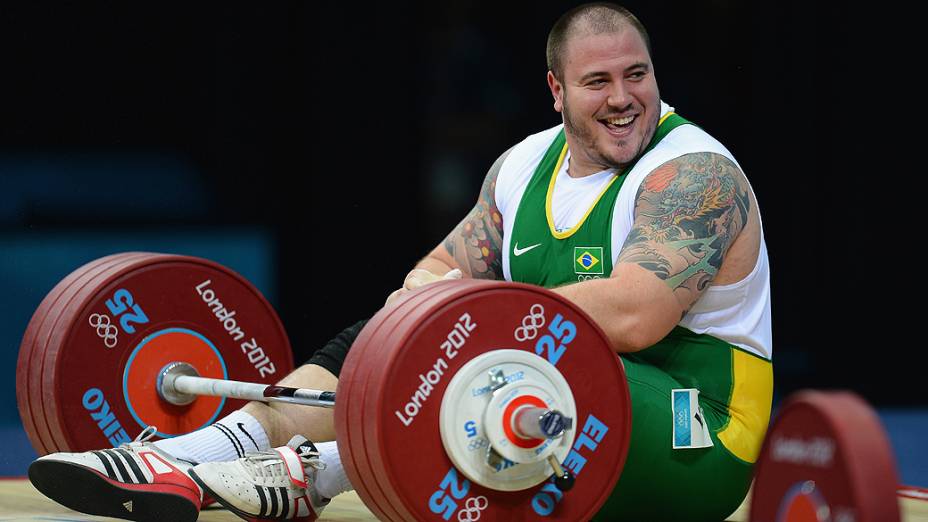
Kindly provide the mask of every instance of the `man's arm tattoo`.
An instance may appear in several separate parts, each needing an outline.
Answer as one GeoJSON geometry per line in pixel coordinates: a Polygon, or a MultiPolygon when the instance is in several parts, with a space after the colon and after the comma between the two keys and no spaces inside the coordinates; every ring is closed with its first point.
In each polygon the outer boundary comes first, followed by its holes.
{"type": "Polygon", "coordinates": [[[445,239],[444,246],[461,268],[465,276],[482,279],[503,279],[502,268],[503,221],[495,201],[496,181],[503,162],[508,155],[508,150],[495,161],[484,181],[476,205],[445,239]]]}
{"type": "Polygon", "coordinates": [[[653,272],[670,287],[687,310],[711,282],[721,267],[724,255],[747,222],[751,203],[747,181],[736,165],[723,156],[711,153],[686,154],[655,169],[644,179],[636,198],[635,221],[618,258],[619,262],[635,263],[653,272]]]}

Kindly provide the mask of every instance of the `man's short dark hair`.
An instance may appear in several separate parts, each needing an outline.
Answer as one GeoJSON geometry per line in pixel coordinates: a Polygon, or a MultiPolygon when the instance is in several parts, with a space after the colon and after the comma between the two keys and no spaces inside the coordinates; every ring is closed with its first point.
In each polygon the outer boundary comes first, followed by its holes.
{"type": "Polygon", "coordinates": [[[650,41],[646,30],[639,20],[627,9],[619,5],[607,2],[595,2],[581,5],[573,8],[562,15],[553,26],[548,36],[546,51],[548,67],[559,81],[563,81],[563,56],[569,38],[580,30],[587,31],[593,34],[599,34],[618,31],[624,26],[630,25],[637,30],[643,39],[650,57],[651,54],[650,41]]]}

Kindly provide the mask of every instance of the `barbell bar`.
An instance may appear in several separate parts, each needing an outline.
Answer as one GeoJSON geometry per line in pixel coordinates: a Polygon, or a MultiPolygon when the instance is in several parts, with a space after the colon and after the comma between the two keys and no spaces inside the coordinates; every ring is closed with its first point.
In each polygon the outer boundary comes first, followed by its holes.
{"type": "Polygon", "coordinates": [[[266,402],[278,402],[326,408],[335,408],[335,392],[238,381],[200,377],[194,367],[188,363],[176,361],[168,364],[159,373],[157,379],[157,391],[162,400],[174,405],[183,406],[190,404],[199,396],[212,396],[266,402]]]}
{"type": "MultiPolygon", "coordinates": [[[[316,407],[335,408],[335,392],[310,389],[199,377],[194,367],[188,363],[177,361],[168,364],[159,373],[157,379],[157,390],[161,399],[173,405],[184,406],[191,404],[199,396],[212,396],[266,402],[277,402],[316,407]]],[[[573,420],[556,410],[533,407],[522,407],[513,414],[511,427],[517,436],[523,439],[537,439],[554,440],[562,437],[572,426],[573,420]]],[[[555,482],[562,491],[571,490],[576,478],[569,470],[564,470],[552,454],[546,460],[552,468],[555,482]]],[[[494,394],[505,389],[505,385],[495,389],[494,394]]]]}

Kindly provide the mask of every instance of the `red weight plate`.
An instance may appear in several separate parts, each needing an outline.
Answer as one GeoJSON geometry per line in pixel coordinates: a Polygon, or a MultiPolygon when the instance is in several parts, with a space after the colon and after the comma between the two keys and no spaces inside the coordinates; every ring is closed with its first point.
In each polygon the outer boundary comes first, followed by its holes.
{"type": "Polygon", "coordinates": [[[153,254],[147,253],[129,253],[115,256],[112,261],[99,267],[82,278],[81,284],[74,285],[70,291],[62,295],[41,325],[33,354],[34,367],[30,379],[30,386],[37,390],[38,401],[32,403],[33,412],[37,420],[46,431],[44,432],[51,442],[56,451],[69,451],[59,419],[49,411],[56,406],[53,399],[48,400],[48,392],[45,388],[48,374],[54,371],[54,365],[49,362],[48,351],[49,344],[60,326],[60,321],[66,310],[77,297],[115,271],[135,261],[146,258],[153,254]]]}
{"type": "Polygon", "coordinates": [[[415,292],[401,296],[389,306],[382,309],[370,320],[353,345],[343,366],[337,391],[336,426],[339,447],[348,477],[362,501],[373,511],[379,520],[390,521],[400,520],[397,513],[387,503],[380,487],[367,464],[367,459],[362,442],[363,427],[350,412],[358,406],[363,399],[366,378],[369,372],[366,363],[369,356],[366,351],[377,349],[378,343],[375,338],[388,320],[404,313],[406,304],[419,298],[415,292]]]}
{"type": "Polygon", "coordinates": [[[377,483],[383,496],[381,502],[388,505],[399,514],[399,520],[411,520],[409,512],[397,499],[397,495],[393,486],[386,475],[378,471],[375,464],[379,456],[373,453],[379,451],[380,441],[372,437],[373,430],[369,424],[383,422],[378,418],[370,415],[367,409],[368,401],[375,400],[380,392],[371,384],[381,365],[386,363],[388,352],[385,348],[393,345],[391,340],[406,331],[411,317],[418,317],[422,310],[430,310],[447,298],[460,292],[460,281],[438,282],[417,290],[419,296],[405,304],[401,312],[390,319],[372,340],[379,349],[368,358],[369,366],[363,390],[363,400],[355,401],[354,408],[351,412],[351,420],[362,427],[360,443],[364,453],[364,464],[370,471],[371,476],[377,483]]]}
{"type": "Polygon", "coordinates": [[[370,419],[365,416],[364,405],[370,400],[368,382],[376,367],[383,362],[386,355],[386,348],[397,327],[411,314],[418,316],[417,310],[431,308],[446,296],[459,291],[458,283],[453,281],[448,283],[437,283],[417,290],[410,294],[416,297],[399,306],[397,312],[382,322],[376,336],[372,336],[368,342],[356,343],[351,352],[365,353],[359,367],[364,375],[358,379],[359,385],[353,387],[353,392],[362,400],[354,400],[349,403],[349,422],[353,429],[361,428],[352,438],[359,462],[368,475],[368,480],[377,484],[376,490],[372,492],[379,503],[389,505],[392,512],[401,511],[403,516],[397,515],[396,520],[409,520],[410,514],[396,500],[396,494],[384,476],[374,472],[368,451],[377,451],[377,441],[370,438],[370,430],[365,426],[365,422],[379,422],[379,418],[370,419]]]}
{"type": "MultiPolygon", "coordinates": [[[[554,500],[553,500],[556,495],[552,496],[545,497],[548,500],[542,499],[539,500],[539,505],[545,504],[543,505],[550,507],[554,504],[554,500]]],[[[574,516],[568,513],[562,512],[567,518],[572,518],[570,517],[574,516]]],[[[378,473],[384,471],[384,467],[380,467],[382,468],[378,470],[378,473]]],[[[377,436],[375,436],[370,439],[373,440],[377,440],[377,436]]],[[[399,329],[403,331],[403,328],[399,329]]]]}
{"type": "Polygon", "coordinates": [[[370,499],[388,513],[390,520],[404,520],[390,502],[389,485],[382,484],[382,478],[373,472],[370,463],[369,449],[374,446],[364,438],[367,430],[364,426],[366,422],[378,420],[365,418],[362,410],[367,399],[369,377],[380,359],[384,345],[383,340],[389,337],[398,324],[408,315],[423,306],[427,307],[439,296],[454,292],[454,286],[442,283],[437,283],[412,292],[396,303],[378,322],[370,337],[360,343],[356,342],[349,354],[356,353],[358,362],[354,372],[355,376],[351,390],[352,398],[347,403],[347,422],[352,435],[349,446],[354,456],[354,463],[358,468],[363,481],[361,488],[370,499]]]}
{"type": "Polygon", "coordinates": [[[890,444],[876,414],[864,400],[850,392],[802,391],[785,400],[767,435],[757,464],[753,498],[750,509],[750,520],[757,522],[772,522],[812,520],[842,520],[891,522],[900,520],[899,504],[896,495],[898,480],[890,444]]]}
{"type": "Polygon", "coordinates": [[[609,347],[601,331],[578,309],[558,295],[537,287],[510,283],[466,281],[452,283],[460,289],[429,306],[408,315],[382,347],[378,358],[371,361],[373,369],[363,407],[365,435],[374,475],[381,478],[393,505],[408,520],[446,520],[452,516],[474,518],[478,512],[489,520],[583,520],[592,517],[610,494],[624,464],[629,442],[631,415],[629,393],[621,363],[609,347]],[[566,465],[577,474],[574,489],[564,495],[549,482],[518,492],[495,491],[470,482],[454,469],[440,438],[439,414],[445,388],[459,368],[478,355],[501,348],[520,349],[534,353],[541,346],[541,356],[551,359],[569,384],[577,406],[576,437],[566,465]],[[542,305],[545,324],[536,339],[518,341],[514,334],[534,305],[542,305]],[[460,320],[468,323],[469,336],[453,357],[441,347],[460,320]],[[569,341],[547,351],[547,338],[569,341]],[[571,322],[577,330],[572,337],[563,330],[571,322]],[[422,391],[423,377],[430,381],[428,393],[422,391]]]}
{"type": "Polygon", "coordinates": [[[62,435],[63,431],[57,418],[51,415],[47,411],[51,406],[46,404],[46,392],[42,386],[47,374],[54,371],[54,366],[46,363],[47,348],[53,334],[60,326],[60,321],[64,311],[78,295],[89,287],[93,287],[109,275],[133,262],[154,255],[150,253],[139,252],[111,255],[109,261],[84,274],[69,290],[61,295],[40,326],[32,356],[33,363],[29,379],[29,389],[37,399],[32,405],[34,416],[40,428],[40,433],[51,446],[50,451],[68,451],[67,443],[62,435]]]}
{"type": "Polygon", "coordinates": [[[33,419],[36,424],[37,432],[47,451],[68,451],[63,437],[55,437],[61,430],[57,420],[47,415],[48,406],[44,395],[43,384],[44,375],[51,367],[45,367],[47,345],[56,327],[63,311],[77,294],[116,267],[124,265],[134,259],[139,259],[151,254],[137,252],[120,254],[109,256],[107,261],[79,275],[75,281],[57,297],[39,326],[30,356],[29,375],[27,381],[27,390],[33,400],[29,403],[33,419]]]}
{"type": "Polygon", "coordinates": [[[352,425],[348,420],[348,411],[353,399],[355,389],[362,388],[361,369],[366,356],[361,353],[370,346],[369,340],[381,326],[384,320],[397,312],[401,303],[410,298],[405,294],[390,306],[381,309],[369,320],[356,339],[344,362],[340,373],[336,390],[336,406],[334,410],[335,426],[339,451],[346,473],[357,494],[379,520],[388,521],[396,520],[396,513],[380,507],[380,497],[377,493],[378,487],[373,484],[369,469],[359,466],[359,459],[364,457],[362,453],[353,451],[353,442],[356,435],[360,437],[361,427],[352,425]]]}
{"type": "Polygon", "coordinates": [[[383,422],[379,417],[372,417],[368,407],[372,401],[376,401],[379,391],[370,385],[377,368],[388,362],[391,351],[387,347],[396,345],[397,328],[401,329],[398,334],[402,336],[425,310],[432,310],[448,296],[459,294],[461,285],[482,285],[488,283],[471,280],[455,281],[440,285],[436,284],[418,290],[419,299],[415,301],[401,313],[395,315],[381,328],[377,337],[372,339],[372,344],[378,347],[366,358],[363,394],[363,400],[353,402],[350,412],[350,420],[354,425],[363,427],[362,435],[356,439],[359,453],[363,453],[362,463],[369,471],[370,476],[380,484],[380,490],[384,496],[379,502],[389,504],[392,509],[399,512],[401,520],[411,520],[415,517],[404,507],[395,490],[383,472],[375,469],[374,460],[383,460],[376,454],[384,450],[379,438],[379,431],[369,423],[383,422]]]}
{"type": "Polygon", "coordinates": [[[387,505],[381,508],[386,502],[379,485],[369,469],[362,439],[363,429],[360,421],[354,414],[353,410],[360,407],[369,370],[368,360],[371,355],[367,351],[377,351],[380,345],[376,338],[383,329],[386,324],[396,324],[394,319],[405,314],[426,296],[423,289],[403,295],[389,306],[382,309],[370,320],[354,343],[341,371],[337,391],[337,406],[335,410],[335,421],[339,447],[348,477],[365,504],[382,520],[399,520],[397,513],[387,505]]]}
{"type": "Polygon", "coordinates": [[[89,262],[71,273],[61,281],[45,296],[32,316],[24,333],[17,359],[16,380],[16,388],[17,404],[23,426],[31,443],[41,456],[50,452],[39,436],[35,422],[33,418],[28,383],[34,342],[40,326],[48,311],[61,295],[65,291],[83,274],[96,266],[109,260],[109,258],[103,258],[89,262]]]}
{"type": "Polygon", "coordinates": [[[16,380],[16,388],[17,404],[24,428],[31,443],[39,455],[49,454],[55,448],[48,448],[40,437],[33,417],[30,398],[38,393],[30,392],[28,384],[31,366],[31,360],[34,344],[41,324],[45,319],[48,312],[63,294],[69,291],[71,287],[79,281],[83,275],[93,271],[96,267],[107,264],[121,255],[117,254],[94,260],[83,265],[76,270],[72,272],[61,281],[45,296],[32,316],[28,324],[21,343],[17,361],[16,380]]]}
{"type": "Polygon", "coordinates": [[[244,404],[241,400],[198,399],[192,404],[180,407],[162,405],[153,390],[161,362],[170,359],[193,364],[202,374],[252,382],[274,383],[294,368],[288,339],[274,310],[251,284],[227,268],[206,260],[186,256],[151,255],[110,274],[103,280],[79,293],[64,311],[48,345],[43,389],[51,418],[57,418],[68,447],[74,452],[123,443],[152,423],[167,423],[157,436],[172,436],[184,428],[198,429],[244,404]]]}

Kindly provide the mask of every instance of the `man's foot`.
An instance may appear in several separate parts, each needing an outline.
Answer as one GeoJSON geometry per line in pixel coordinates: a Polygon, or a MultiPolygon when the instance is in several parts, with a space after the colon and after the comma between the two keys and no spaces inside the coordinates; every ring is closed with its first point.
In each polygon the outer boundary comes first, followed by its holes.
{"type": "Polygon", "coordinates": [[[196,521],[203,498],[201,489],[191,479],[187,473],[192,464],[175,459],[147,442],[156,431],[155,427],[148,427],[132,442],[115,448],[79,453],[53,453],[39,458],[29,466],[28,476],[35,488],[48,497],[71,509],[89,514],[113,517],[142,522],[196,521]]]}
{"type": "Polygon", "coordinates": [[[318,452],[313,444],[302,436],[296,436],[285,446],[262,452],[247,453],[245,457],[234,461],[206,463],[195,466],[189,473],[205,493],[242,518],[250,521],[279,520],[314,521],[329,501],[320,497],[315,489],[316,474],[326,466],[318,457],[318,452]]]}

